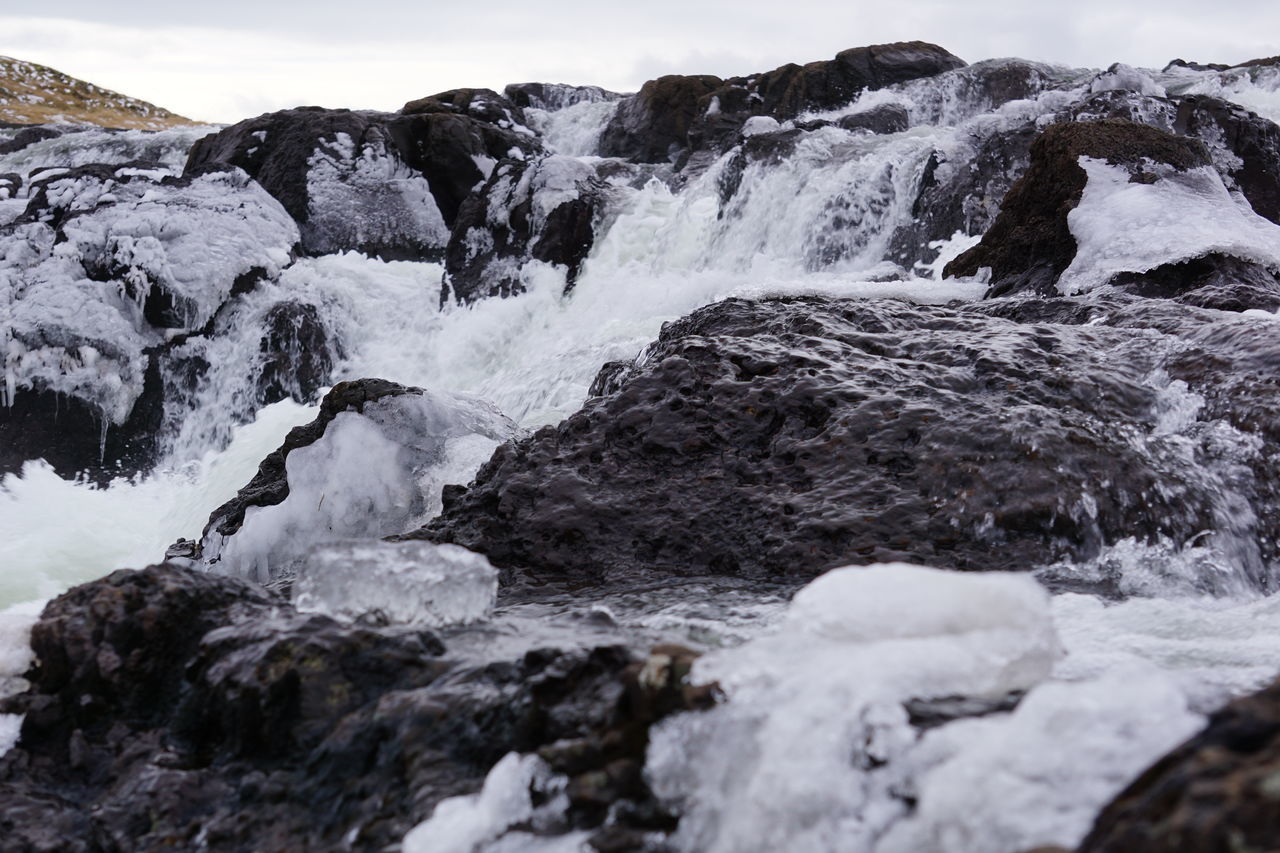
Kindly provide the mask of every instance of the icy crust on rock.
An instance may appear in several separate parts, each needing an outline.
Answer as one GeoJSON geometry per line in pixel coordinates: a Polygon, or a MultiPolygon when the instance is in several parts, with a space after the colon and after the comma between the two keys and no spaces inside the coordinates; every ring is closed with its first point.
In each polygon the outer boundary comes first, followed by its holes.
{"type": "Polygon", "coordinates": [[[387,149],[387,140],[381,133],[372,133],[357,150],[349,133],[337,133],[334,139],[321,141],[308,161],[307,184],[308,216],[302,227],[302,238],[308,250],[319,255],[354,247],[373,246],[385,254],[413,257],[443,251],[450,233],[425,177],[387,149]]]}
{"type": "Polygon", "coordinates": [[[155,162],[169,174],[178,175],[183,171],[189,150],[197,140],[219,129],[215,126],[183,126],[160,131],[125,130],[114,131],[97,128],[56,128],[59,135],[37,141],[9,153],[0,155],[0,173],[16,173],[26,178],[35,169],[56,168],[73,168],[89,164],[117,165],[137,161],[155,162]]]}
{"type": "Polygon", "coordinates": [[[309,552],[300,566],[294,589],[295,606],[300,610],[319,612],[342,618],[353,618],[375,611],[392,621],[437,627],[480,621],[489,615],[496,601],[498,573],[485,557],[458,546],[413,542],[346,542],[318,546],[309,552]]]}
{"type": "Polygon", "coordinates": [[[48,179],[22,219],[0,231],[0,325],[4,328],[6,400],[23,388],[39,388],[72,395],[96,406],[112,423],[123,423],[141,390],[146,348],[164,341],[167,329],[187,332],[204,326],[230,295],[238,279],[251,272],[273,278],[288,264],[299,233],[280,205],[239,170],[212,172],[185,182],[159,180],[136,169],[109,177],[93,174],[48,179]],[[152,323],[161,314],[164,329],[152,323]],[[162,300],[149,312],[148,301],[162,300]]]}
{"type": "MultiPolygon", "coordinates": [[[[0,701],[23,691],[29,686],[24,676],[35,660],[30,644],[31,629],[38,620],[43,603],[37,601],[0,609],[0,701]]],[[[0,714],[0,758],[16,744],[20,731],[22,716],[15,714],[0,714]]]]}
{"type": "Polygon", "coordinates": [[[211,530],[204,544],[204,558],[223,572],[263,580],[297,568],[314,546],[335,540],[376,539],[406,531],[440,512],[442,486],[465,478],[481,456],[515,434],[515,424],[489,404],[470,396],[424,391],[379,399],[364,406],[362,413],[347,410],[336,415],[318,442],[293,450],[285,460],[289,491],[287,498],[277,505],[249,507],[239,530],[229,538],[211,530]]]}
{"type": "Polygon", "coordinates": [[[1061,653],[1047,594],[1030,578],[1005,575],[961,575],[901,564],[832,570],[799,592],[776,629],[737,648],[709,654],[695,666],[695,681],[718,680],[728,701],[706,713],[681,715],[658,725],[650,745],[646,774],[655,791],[682,814],[674,845],[685,851],[860,850],[879,853],[1018,853],[1041,844],[1074,844],[1087,830],[1097,809],[1153,759],[1196,729],[1202,720],[1158,673],[1075,684],[1049,680],[1061,653]],[[920,734],[904,706],[909,700],[1003,696],[1014,691],[1030,691],[1013,712],[951,722],[920,734]]]}
{"type": "Polygon", "coordinates": [[[619,100],[602,100],[598,101],[581,101],[553,111],[535,107],[526,108],[525,114],[531,128],[541,135],[543,144],[549,151],[566,156],[584,157],[598,155],[600,137],[618,110],[619,100]]]}
{"type": "Polygon", "coordinates": [[[1067,216],[1068,226],[1078,245],[1074,258],[1057,283],[1060,292],[1069,295],[1091,290],[1109,282],[1119,272],[1142,272],[1215,253],[1237,257],[1280,272],[1280,227],[1253,212],[1247,202],[1230,194],[1217,170],[1208,166],[1181,171],[1164,164],[1151,164],[1150,170],[1156,179],[1152,183],[1134,182],[1129,169],[1082,155],[1078,161],[1089,177],[1079,204],[1067,216]]]}

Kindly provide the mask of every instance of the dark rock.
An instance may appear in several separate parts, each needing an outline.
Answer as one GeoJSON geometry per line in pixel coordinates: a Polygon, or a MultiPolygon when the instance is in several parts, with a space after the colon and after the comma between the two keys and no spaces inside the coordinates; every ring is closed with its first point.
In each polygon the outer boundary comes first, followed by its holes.
{"type": "Polygon", "coordinates": [[[470,196],[462,205],[446,253],[446,292],[442,292],[442,301],[450,295],[463,303],[493,296],[508,296],[523,291],[519,270],[530,259],[563,266],[567,269],[567,290],[571,288],[595,240],[595,231],[602,218],[609,193],[608,185],[598,177],[593,167],[577,158],[553,156],[534,161],[506,160],[498,166],[482,189],[470,196]]]}
{"type": "Polygon", "coordinates": [[[289,494],[285,463],[288,456],[293,450],[311,445],[322,437],[327,426],[340,412],[352,410],[360,413],[367,404],[386,397],[422,393],[418,389],[379,379],[363,379],[338,383],[323,399],[317,417],[308,424],[291,429],[281,446],[265,457],[253,479],[230,500],[212,512],[201,537],[213,531],[225,536],[233,535],[243,523],[245,511],[250,507],[272,506],[283,502],[289,494]]]}
{"type": "Polygon", "coordinates": [[[1178,58],[1169,62],[1161,71],[1166,73],[1175,68],[1184,68],[1196,71],[1223,71],[1229,69],[1228,65],[1217,63],[1201,63],[1193,61],[1188,61],[1178,58]]]}
{"type": "Polygon", "coordinates": [[[700,105],[704,97],[717,90],[723,82],[720,78],[708,75],[694,76],[668,75],[645,83],[638,93],[620,102],[617,112],[601,134],[599,148],[602,156],[627,158],[639,161],[656,163],[673,162],[686,149],[688,132],[695,120],[705,112],[705,107],[700,105]]]}
{"type": "Polygon", "coordinates": [[[522,108],[533,108],[549,111],[555,111],[584,102],[595,103],[620,100],[625,95],[593,86],[582,86],[563,84],[535,83],[508,84],[504,89],[504,94],[509,101],[522,108]]]}
{"type": "Polygon", "coordinates": [[[910,126],[910,117],[906,108],[895,104],[886,104],[868,110],[844,116],[837,120],[837,125],[844,130],[866,130],[876,134],[886,134],[906,131],[910,126]]]}
{"type": "Polygon", "coordinates": [[[1280,683],[1234,702],[1212,716],[1205,730],[1157,762],[1124,790],[1102,811],[1078,853],[1117,853],[1140,850],[1149,853],[1205,853],[1221,851],[1262,851],[1280,848],[1280,825],[1274,820],[1280,796],[1280,683]]]}
{"type": "Polygon", "coordinates": [[[1255,212],[1273,222],[1280,223],[1280,126],[1241,107],[1222,100],[1205,96],[1188,96],[1178,100],[1174,128],[1178,133],[1203,139],[1212,149],[1215,145],[1222,146],[1241,162],[1234,168],[1224,170],[1229,178],[1250,203],[1255,212]]]}
{"type": "MultiPolygon", "coordinates": [[[[474,89],[436,95],[421,112],[410,115],[306,107],[266,114],[237,124],[202,139],[191,150],[186,170],[217,162],[241,167],[273,195],[299,224],[304,250],[313,254],[355,250],[389,259],[439,260],[460,201],[485,177],[473,157],[501,160],[513,149],[530,153],[539,149],[534,138],[511,129],[510,106],[492,105],[474,89]],[[467,112],[473,105],[480,114],[506,123],[504,128],[467,112]]],[[[488,93],[499,102],[506,101],[494,93],[488,93]]]]}
{"type": "Polygon", "coordinates": [[[671,712],[700,708],[715,700],[715,688],[691,688],[686,680],[693,653],[663,646],[641,660],[620,645],[568,651],[547,648],[488,663],[451,661],[437,635],[407,627],[379,627],[299,614],[249,583],[214,574],[158,565],[142,571],[122,571],[72,590],[48,605],[31,636],[38,663],[28,674],[31,689],[0,704],[4,712],[25,713],[20,743],[0,760],[0,822],[6,850],[297,850],[384,849],[425,818],[442,798],[478,791],[488,769],[509,751],[541,752],[568,777],[570,823],[598,827],[607,813],[621,829],[675,822],[654,802],[639,773],[650,725],[671,712]]]}
{"type": "Polygon", "coordinates": [[[451,90],[409,102],[400,110],[403,115],[442,113],[451,113],[471,116],[481,121],[497,125],[507,130],[526,123],[526,118],[521,108],[506,97],[490,89],[463,88],[451,90]]]}
{"type": "Polygon", "coordinates": [[[62,136],[63,131],[58,128],[45,125],[34,125],[36,126],[25,127],[8,140],[0,141],[0,155],[16,153],[37,142],[62,136]]]}
{"type": "Polygon", "coordinates": [[[679,162],[692,150],[722,151],[736,143],[742,124],[753,115],[768,115],[780,121],[793,118],[806,111],[832,109],[847,104],[862,90],[881,88],[962,67],[966,63],[940,47],[922,42],[908,42],[848,49],[832,59],[803,65],[789,64],[765,73],[723,80],[712,76],[668,76],[647,82],[637,94],[623,100],[601,137],[601,155],[625,157],[647,162],[679,162]]]}
{"type": "Polygon", "coordinates": [[[1050,294],[1057,280],[1075,256],[1076,244],[1067,224],[1067,215],[1079,202],[1087,177],[1077,158],[1085,155],[1128,167],[1136,174],[1147,159],[1183,170],[1211,164],[1208,152],[1199,141],[1174,136],[1147,126],[1116,119],[1049,126],[1031,146],[1031,162],[1028,171],[1013,185],[1003,202],[1000,215],[979,244],[954,260],[943,270],[946,276],[975,276],[981,267],[991,268],[991,296],[1027,291],[1050,294]]]}
{"type": "Polygon", "coordinates": [[[1280,308],[1280,275],[1250,262],[1216,253],[1175,264],[1166,264],[1144,273],[1122,273],[1112,278],[1110,285],[1144,297],[1173,298],[1190,305],[1228,311],[1260,310],[1275,311],[1280,308]]]}
{"type": "Polygon", "coordinates": [[[23,180],[21,176],[15,173],[2,173],[0,176],[0,200],[12,199],[16,198],[23,185],[23,180]]]}
{"type": "Polygon", "coordinates": [[[1280,67],[1280,56],[1275,56],[1271,57],[1253,59],[1231,67],[1233,68],[1261,68],[1280,67]]]}
{"type": "Polygon", "coordinates": [[[148,356],[142,391],[124,422],[117,425],[96,406],[77,397],[42,388],[20,390],[7,405],[0,405],[0,475],[18,472],[27,460],[44,459],[62,478],[73,479],[82,476],[100,484],[148,470],[158,462],[161,449],[160,435],[164,417],[164,392],[156,354],[148,356]]]}
{"type": "Polygon", "coordinates": [[[302,402],[314,402],[320,389],[328,385],[335,360],[341,357],[341,353],[314,305],[289,301],[276,304],[266,314],[260,348],[263,358],[262,371],[257,382],[257,398],[261,406],[289,398],[302,402]]]}
{"type": "MultiPolygon", "coordinates": [[[[1153,342],[1165,331],[1015,324],[969,309],[912,307],[891,302],[792,299],[722,302],[669,325],[632,368],[606,367],[583,409],[560,424],[500,447],[465,492],[453,494],[442,515],[411,536],[453,542],[484,553],[498,566],[526,567],[535,578],[571,577],[583,582],[679,574],[807,577],[842,564],[902,560],[957,569],[1025,569],[1063,559],[1083,559],[1122,537],[1180,542],[1223,522],[1216,509],[1224,483],[1198,482],[1155,430],[1163,392],[1148,379],[1162,363],[1153,342]]],[[[1203,362],[1199,377],[1179,374],[1198,390],[1253,371],[1197,352],[1203,362]]],[[[1273,467],[1259,459],[1256,483],[1247,486],[1259,518],[1265,517],[1273,467]]],[[[1263,586],[1274,554],[1241,558],[1245,570],[1263,586]]],[[[1181,323],[1205,323],[1191,308],[1158,302],[1180,312],[1181,323]]],[[[1226,396],[1244,406],[1238,387],[1226,396]]]]}

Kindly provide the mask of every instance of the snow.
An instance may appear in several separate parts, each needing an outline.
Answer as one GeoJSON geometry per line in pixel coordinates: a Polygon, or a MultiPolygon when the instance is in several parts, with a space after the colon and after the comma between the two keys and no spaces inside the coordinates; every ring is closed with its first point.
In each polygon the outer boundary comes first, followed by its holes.
{"type": "MultiPolygon", "coordinates": [[[[0,609],[0,700],[16,694],[27,688],[27,683],[23,677],[35,660],[30,644],[31,629],[37,620],[43,607],[43,601],[33,601],[0,609]]],[[[0,714],[0,758],[15,745],[20,733],[22,715],[0,714]]]]}
{"type": "Polygon", "coordinates": [[[1128,169],[1084,156],[1078,161],[1089,177],[1079,205],[1068,214],[1068,226],[1078,245],[1075,257],[1057,284],[1061,292],[1069,295],[1099,288],[1120,272],[1142,272],[1214,253],[1238,257],[1280,271],[1280,227],[1254,213],[1245,201],[1232,197],[1216,170],[1207,166],[1181,171],[1164,164],[1152,164],[1150,169],[1159,178],[1152,184],[1130,182],[1128,169]]]}

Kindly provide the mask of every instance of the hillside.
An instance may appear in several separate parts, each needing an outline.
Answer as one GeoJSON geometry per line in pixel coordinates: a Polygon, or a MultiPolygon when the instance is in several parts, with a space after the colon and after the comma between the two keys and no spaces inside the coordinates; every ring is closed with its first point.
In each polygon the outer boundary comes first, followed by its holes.
{"type": "Polygon", "coordinates": [[[117,128],[154,130],[195,123],[190,120],[147,102],[132,98],[72,77],[49,67],[0,55],[0,121],[18,123],[84,123],[117,128]]]}

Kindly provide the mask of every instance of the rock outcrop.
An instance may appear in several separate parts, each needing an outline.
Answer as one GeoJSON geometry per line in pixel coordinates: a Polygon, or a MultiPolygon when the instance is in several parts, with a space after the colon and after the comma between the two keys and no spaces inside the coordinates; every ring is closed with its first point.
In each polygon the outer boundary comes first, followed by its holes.
{"type": "Polygon", "coordinates": [[[6,850],[79,851],[191,848],[277,850],[380,849],[399,840],[444,798],[478,791],[487,771],[507,752],[541,753],[554,772],[564,773],[567,798],[563,827],[598,827],[611,816],[602,837],[639,840],[655,821],[669,829],[676,820],[655,803],[640,774],[649,726],[670,712],[705,707],[715,699],[712,688],[692,689],[686,682],[692,652],[664,646],[646,658],[616,644],[578,650],[536,649],[508,661],[451,660],[441,636],[417,628],[380,626],[375,618],[352,624],[300,613],[245,581],[163,565],[139,571],[122,571],[72,590],[49,604],[31,635],[38,662],[28,676],[31,689],[0,704],[0,712],[25,714],[19,744],[0,759],[0,826],[6,850]]]}
{"type": "MultiPolygon", "coordinates": [[[[1156,429],[1166,390],[1148,378],[1167,364],[1156,354],[1161,336],[1135,313],[1108,321],[1126,328],[1027,325],[990,319],[976,310],[913,307],[894,302],[781,299],[719,302],[669,326],[634,364],[605,367],[585,408],[560,424],[500,447],[469,487],[446,492],[444,513],[412,536],[480,550],[498,566],[527,567],[532,576],[615,582],[661,574],[810,577],[836,565],[900,560],[959,569],[1026,569],[1065,558],[1082,559],[1122,537],[1179,542],[1222,523],[1217,507],[1224,481],[1191,483],[1174,498],[1166,489],[1182,465],[1156,429]]],[[[1196,388],[1211,388],[1233,370],[1247,376],[1249,367],[1223,362],[1182,376],[1196,388]]],[[[1250,488],[1261,518],[1274,492],[1275,472],[1264,463],[1250,488]]],[[[1176,330],[1200,327],[1195,311],[1175,305],[1180,314],[1159,320],[1176,330]]],[[[1259,584],[1274,553],[1253,560],[1259,584]]],[[[1225,392],[1244,411],[1247,391],[1225,392]]]]}

